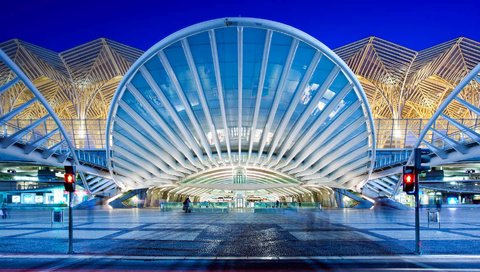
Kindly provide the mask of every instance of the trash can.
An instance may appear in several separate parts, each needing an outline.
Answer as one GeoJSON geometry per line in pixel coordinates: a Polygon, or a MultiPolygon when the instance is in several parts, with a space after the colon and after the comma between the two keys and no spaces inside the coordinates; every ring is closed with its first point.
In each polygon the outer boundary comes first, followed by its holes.
{"type": "Polygon", "coordinates": [[[429,228],[430,222],[434,223],[438,223],[438,227],[440,230],[440,210],[438,209],[427,209],[427,223],[429,228]]]}
{"type": "Polygon", "coordinates": [[[64,219],[64,213],[63,209],[55,208],[52,210],[51,221],[51,222],[52,227],[54,223],[62,223],[63,225],[64,219]]]}

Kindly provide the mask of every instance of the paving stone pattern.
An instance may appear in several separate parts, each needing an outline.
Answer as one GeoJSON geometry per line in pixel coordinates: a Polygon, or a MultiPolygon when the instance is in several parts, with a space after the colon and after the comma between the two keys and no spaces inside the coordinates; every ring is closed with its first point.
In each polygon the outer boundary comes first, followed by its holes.
{"type": "MultiPolygon", "coordinates": [[[[184,213],[177,211],[161,212],[155,209],[99,209],[92,211],[74,210],[74,249],[76,253],[118,255],[163,256],[257,256],[275,257],[280,256],[339,256],[412,254],[414,250],[414,210],[403,211],[393,210],[363,210],[347,209],[325,210],[297,210],[279,209],[264,213],[255,213],[251,210],[233,211],[226,213],[184,213]]],[[[64,223],[51,223],[51,212],[47,210],[12,210],[10,218],[0,221],[0,236],[1,242],[0,253],[65,253],[67,249],[68,227],[66,218],[64,223]]],[[[433,224],[427,227],[426,211],[422,211],[421,222],[422,249],[425,254],[480,254],[480,208],[446,208],[441,211],[441,225],[433,224]]]]}

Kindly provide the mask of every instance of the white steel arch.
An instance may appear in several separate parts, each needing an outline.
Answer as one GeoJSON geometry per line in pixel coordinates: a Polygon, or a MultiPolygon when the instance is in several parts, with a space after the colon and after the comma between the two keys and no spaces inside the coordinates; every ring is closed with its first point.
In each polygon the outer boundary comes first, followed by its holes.
{"type": "MultiPolygon", "coordinates": [[[[467,94],[480,89],[480,64],[477,64],[460,82],[438,108],[421,132],[414,146],[415,148],[422,147],[431,150],[430,158],[431,156],[430,166],[443,165],[451,163],[473,160],[478,160],[480,152],[480,108],[477,106],[465,101],[467,94]],[[452,112],[447,110],[453,103],[456,108],[461,108],[461,110],[470,112],[471,118],[466,120],[455,116],[452,112]],[[449,135],[444,132],[450,131],[449,135]]],[[[395,195],[401,184],[401,180],[398,176],[402,171],[400,166],[384,171],[383,176],[380,173],[373,176],[362,190],[368,195],[386,195],[390,196],[395,195]]],[[[407,165],[413,164],[413,151],[407,161],[407,165]]]]}
{"type": "MultiPolygon", "coordinates": [[[[78,159],[71,141],[64,127],[54,111],[42,95],[19,67],[0,49],[0,60],[11,72],[8,79],[2,79],[2,82],[6,82],[0,88],[0,95],[3,95],[15,87],[22,88],[31,92],[33,97],[28,101],[19,105],[12,105],[11,109],[0,116],[0,126],[2,126],[2,133],[0,136],[0,152],[3,154],[26,159],[28,161],[34,161],[51,165],[61,166],[66,165],[79,165],[78,159]],[[39,107],[46,111],[42,117],[28,124],[19,123],[15,121],[22,112],[30,107],[39,107]],[[51,127],[51,122],[47,123],[48,120],[54,120],[55,127],[51,127]]],[[[84,187],[89,190],[87,183],[81,171],[80,173],[84,187]]]]}
{"type": "MultiPolygon", "coordinates": [[[[426,147],[435,155],[432,159],[431,166],[467,160],[479,157],[480,151],[479,145],[480,143],[480,110],[479,105],[480,101],[477,101],[475,105],[466,101],[462,94],[470,89],[480,90],[480,64],[477,64],[470,73],[466,75],[439,107],[420,134],[414,147],[426,147]],[[468,120],[466,124],[463,119],[457,117],[446,111],[447,107],[452,104],[456,104],[456,107],[460,107],[469,112],[473,118],[468,120]],[[445,133],[447,126],[452,126],[456,130],[448,134],[445,133]]],[[[409,159],[409,163],[413,163],[413,152],[409,159]]]]}
{"type": "MultiPolygon", "coordinates": [[[[305,191],[291,186],[329,186],[343,188],[359,189],[371,174],[375,153],[375,139],[372,116],[366,97],[358,80],[343,61],[318,40],[292,27],[271,21],[249,18],[229,18],[209,21],[191,26],[175,33],[156,44],[136,61],[120,83],[111,105],[106,132],[108,166],[113,177],[123,189],[147,187],[157,184],[193,185],[207,189],[211,187],[228,188],[233,181],[236,168],[245,169],[248,188],[272,187],[285,183],[285,190],[298,193],[305,191]]],[[[242,186],[232,185],[231,190],[242,186]]]]}

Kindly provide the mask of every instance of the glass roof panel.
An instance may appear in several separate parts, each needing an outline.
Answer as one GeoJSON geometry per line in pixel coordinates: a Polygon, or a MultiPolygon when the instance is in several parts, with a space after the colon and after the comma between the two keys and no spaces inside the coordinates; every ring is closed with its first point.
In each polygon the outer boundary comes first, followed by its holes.
{"type": "Polygon", "coordinates": [[[271,132],[278,133],[281,137],[279,142],[280,144],[287,135],[289,130],[293,125],[297,119],[289,118],[288,124],[284,131],[277,131],[277,129],[284,116],[285,113],[293,103],[293,99],[300,90],[298,89],[300,81],[303,79],[310,63],[313,59],[316,50],[309,45],[302,42],[300,42],[296,52],[294,60],[291,68],[287,78],[285,89],[282,95],[278,109],[278,113],[275,117],[271,132]]]}
{"type": "MultiPolygon", "coordinates": [[[[351,89],[349,82],[359,86],[357,80],[333,52],[311,37],[290,27],[265,20],[237,18],[231,25],[224,20],[213,20],[183,30],[161,41],[136,63],[120,84],[128,89],[116,98],[126,102],[117,105],[116,118],[110,119],[119,138],[113,137],[113,145],[119,148],[118,154],[113,153],[110,161],[123,160],[124,173],[137,173],[134,178],[143,177],[140,183],[152,173],[160,182],[166,175],[187,173],[187,179],[203,184],[229,184],[233,177],[233,169],[240,166],[253,175],[245,179],[264,184],[274,183],[281,184],[281,180],[289,180],[299,184],[307,183],[321,173],[322,167],[333,167],[330,161],[311,167],[324,156],[329,155],[333,158],[339,155],[338,148],[343,145],[342,153],[358,145],[361,152],[369,148],[368,142],[373,136],[367,133],[367,126],[371,126],[368,106],[357,102],[366,95],[361,90],[351,89]],[[126,158],[123,149],[157,158],[172,169],[165,171],[165,167],[152,172],[152,165],[140,165],[141,156],[126,158]],[[320,140],[330,144],[324,151],[330,154],[315,154],[314,150],[320,150],[320,140]],[[251,137],[254,141],[248,162],[239,161],[240,156],[245,158],[250,146],[251,137]],[[253,123],[257,97],[260,101],[257,123],[253,123]],[[220,144],[222,160],[215,162],[217,154],[217,137],[220,144]],[[317,51],[322,55],[316,68],[307,73],[309,67],[318,60],[317,51]],[[146,142],[151,147],[142,151],[136,146],[140,142],[146,142]],[[237,152],[239,139],[242,139],[242,155],[237,152]],[[120,127],[122,118],[128,125],[128,131],[120,127]],[[265,76],[265,82],[259,82],[262,72],[265,76]],[[162,151],[172,155],[162,157],[162,151]],[[261,176],[254,176],[259,172],[266,172],[261,176]],[[334,71],[341,71],[332,78],[334,71]],[[263,84],[260,95],[258,89],[263,84]],[[360,133],[361,138],[353,138],[360,133]],[[223,173],[214,174],[217,170],[223,173]]],[[[334,180],[325,175],[321,182],[338,182],[341,188],[345,178],[337,173],[334,180]]],[[[292,188],[276,188],[275,191],[287,193],[304,192],[304,187],[292,188]]],[[[362,162],[372,155],[366,151],[356,155],[362,162]]],[[[368,175],[368,168],[362,165],[363,173],[368,175]]],[[[342,159],[348,168],[349,159],[342,159]]]]}
{"type": "Polygon", "coordinates": [[[242,106],[243,117],[242,120],[243,126],[248,127],[252,125],[257,92],[259,83],[260,72],[262,63],[266,31],[262,29],[248,28],[244,30],[243,61],[243,75],[242,82],[243,90],[242,99],[243,97],[242,106]]]}
{"type": "Polygon", "coordinates": [[[220,70],[225,101],[227,120],[229,127],[236,127],[238,124],[238,63],[237,28],[220,28],[215,31],[216,41],[217,43],[218,57],[220,64],[220,70]]]}

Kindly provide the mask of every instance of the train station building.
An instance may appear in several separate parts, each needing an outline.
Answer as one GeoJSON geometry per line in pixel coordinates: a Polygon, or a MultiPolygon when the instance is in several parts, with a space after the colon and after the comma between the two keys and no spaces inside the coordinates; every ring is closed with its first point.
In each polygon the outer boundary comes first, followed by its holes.
{"type": "Polygon", "coordinates": [[[381,198],[391,198],[407,204],[411,201],[401,190],[402,167],[412,163],[412,149],[420,147],[428,150],[432,170],[421,177],[422,202],[426,204],[439,201],[455,204],[480,202],[480,123],[480,42],[461,37],[418,52],[376,37],[369,37],[332,50],[307,33],[282,23],[252,18],[222,18],[196,24],[169,35],[145,52],[111,40],[102,38],[59,53],[21,40],[11,40],[0,43],[0,193],[1,199],[11,205],[52,205],[66,202],[62,184],[64,165],[75,165],[78,175],[78,203],[97,197],[120,199],[123,205],[157,206],[161,203],[179,202],[186,197],[205,203],[223,203],[230,207],[252,207],[274,202],[341,207],[350,207],[381,198]]]}

